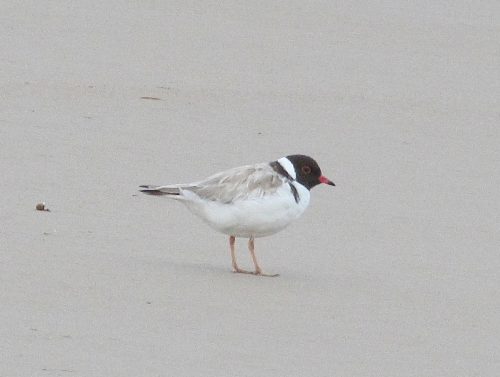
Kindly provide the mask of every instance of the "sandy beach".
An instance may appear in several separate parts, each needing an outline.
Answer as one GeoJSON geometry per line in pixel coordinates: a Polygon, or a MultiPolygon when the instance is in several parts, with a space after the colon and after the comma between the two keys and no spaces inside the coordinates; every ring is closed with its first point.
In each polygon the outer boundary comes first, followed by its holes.
{"type": "MultiPolygon", "coordinates": [[[[86,1],[75,3],[4,0],[0,14],[0,110],[0,377],[57,376],[108,377],[196,376],[495,377],[500,375],[500,43],[500,6],[497,1],[385,2],[250,2],[86,1]],[[265,278],[232,273],[227,238],[209,228],[177,202],[137,193],[138,185],[196,181],[220,170],[250,163],[272,161],[295,152],[313,156],[337,187],[315,187],[310,206],[302,218],[279,234],[256,240],[256,252],[264,268],[280,277],[265,278]],[[42,200],[51,211],[37,211],[34,206],[42,200]]],[[[243,238],[236,243],[242,267],[252,266],[243,238]]]]}

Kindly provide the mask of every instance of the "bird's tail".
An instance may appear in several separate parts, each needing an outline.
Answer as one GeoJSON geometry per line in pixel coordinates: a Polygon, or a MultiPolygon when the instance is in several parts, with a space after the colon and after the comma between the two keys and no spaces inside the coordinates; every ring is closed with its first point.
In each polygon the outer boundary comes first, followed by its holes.
{"type": "Polygon", "coordinates": [[[180,188],[176,186],[157,186],[145,185],[141,185],[139,191],[149,195],[156,195],[160,196],[162,195],[177,196],[181,195],[180,188]]]}

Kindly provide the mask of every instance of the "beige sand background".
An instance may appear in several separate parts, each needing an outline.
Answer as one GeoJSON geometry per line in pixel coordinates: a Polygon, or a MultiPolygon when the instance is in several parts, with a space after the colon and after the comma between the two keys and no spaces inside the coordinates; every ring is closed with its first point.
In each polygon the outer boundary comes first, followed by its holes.
{"type": "MultiPolygon", "coordinates": [[[[500,41],[500,7],[498,1],[396,1],[252,2],[90,1],[78,2],[2,1],[0,16],[0,195],[0,376],[428,376],[500,376],[500,217],[500,41]],[[307,153],[316,158],[337,187],[314,188],[311,206],[301,220],[274,237],[258,240],[257,251],[265,270],[282,274],[273,279],[231,274],[227,239],[209,229],[178,203],[135,194],[138,184],[192,181],[223,169],[252,162],[270,161],[291,153],[307,153]],[[52,211],[48,213],[34,211],[35,204],[43,199],[52,211]]],[[[243,239],[238,244],[241,264],[251,267],[243,239]]]]}

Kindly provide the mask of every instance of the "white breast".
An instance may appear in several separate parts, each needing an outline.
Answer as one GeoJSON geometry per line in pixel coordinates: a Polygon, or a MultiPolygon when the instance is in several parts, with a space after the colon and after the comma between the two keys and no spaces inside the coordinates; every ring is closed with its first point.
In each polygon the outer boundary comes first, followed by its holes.
{"type": "Polygon", "coordinates": [[[271,235],[282,230],[294,220],[301,216],[309,204],[310,196],[309,190],[297,182],[292,182],[299,195],[299,203],[296,202],[289,184],[284,184],[274,194],[248,200],[240,200],[227,204],[220,203],[215,201],[195,200],[185,201],[186,206],[213,228],[225,234],[240,237],[262,237],[271,235]]]}

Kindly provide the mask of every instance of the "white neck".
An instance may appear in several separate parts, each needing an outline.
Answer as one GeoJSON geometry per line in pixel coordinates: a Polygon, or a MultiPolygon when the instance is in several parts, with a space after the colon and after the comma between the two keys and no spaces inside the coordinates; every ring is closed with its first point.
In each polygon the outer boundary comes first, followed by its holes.
{"type": "Polygon", "coordinates": [[[293,165],[288,158],[284,157],[283,157],[276,161],[282,166],[292,179],[296,180],[296,174],[295,169],[293,165]]]}

